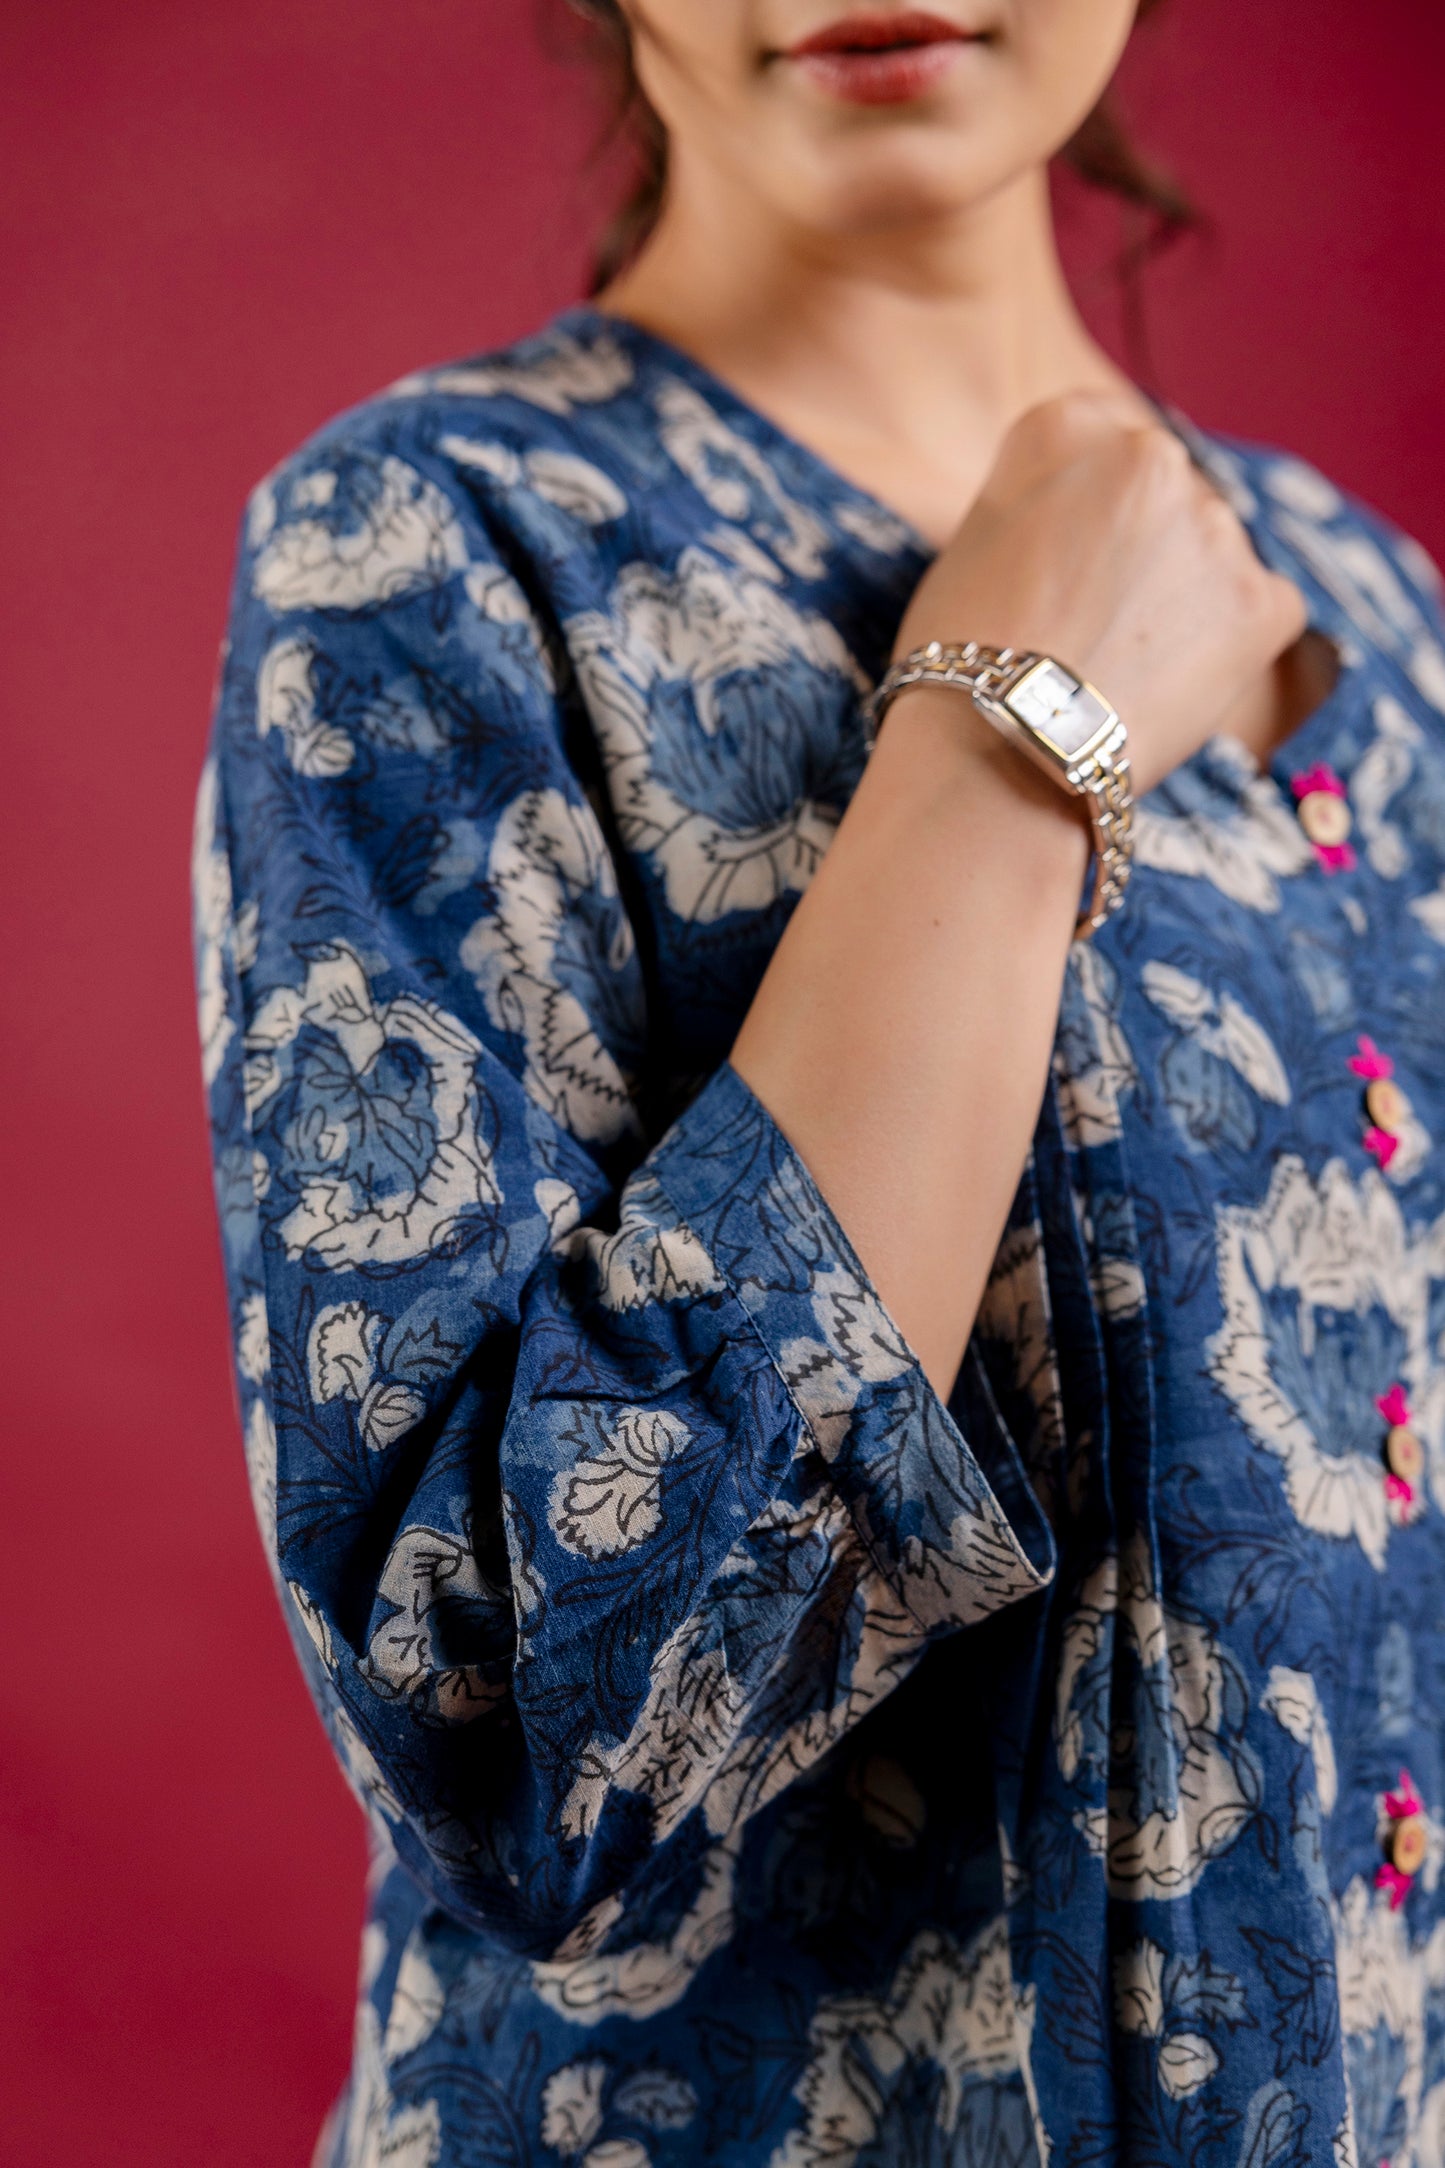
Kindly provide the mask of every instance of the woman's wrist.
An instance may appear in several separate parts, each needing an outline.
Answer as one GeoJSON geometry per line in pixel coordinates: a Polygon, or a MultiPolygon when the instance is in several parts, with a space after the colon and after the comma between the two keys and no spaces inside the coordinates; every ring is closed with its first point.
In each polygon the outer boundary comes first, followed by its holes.
{"type": "Polygon", "coordinates": [[[954,823],[973,863],[992,861],[1004,886],[1036,888],[1046,909],[1057,895],[1076,908],[1092,851],[1089,824],[1082,805],[1045,776],[976,710],[966,692],[946,686],[922,684],[905,689],[892,703],[870,759],[866,780],[870,800],[906,824],[920,817],[929,831],[938,820],[954,823]]]}

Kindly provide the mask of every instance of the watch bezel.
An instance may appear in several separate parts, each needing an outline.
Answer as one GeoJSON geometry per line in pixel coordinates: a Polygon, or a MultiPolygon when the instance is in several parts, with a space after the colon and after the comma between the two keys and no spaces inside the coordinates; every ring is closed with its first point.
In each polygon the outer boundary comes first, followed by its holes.
{"type": "Polygon", "coordinates": [[[1118,731],[1119,715],[1093,684],[1053,656],[1035,655],[1023,662],[1007,679],[980,701],[1017,737],[1033,758],[1073,788],[1078,788],[1074,772],[1088,767],[1118,731]],[[1062,672],[1078,690],[1086,691],[1103,708],[1103,718],[1091,737],[1067,754],[1034,723],[1016,711],[1011,704],[1013,696],[1032,677],[1045,670],[1062,672]]]}

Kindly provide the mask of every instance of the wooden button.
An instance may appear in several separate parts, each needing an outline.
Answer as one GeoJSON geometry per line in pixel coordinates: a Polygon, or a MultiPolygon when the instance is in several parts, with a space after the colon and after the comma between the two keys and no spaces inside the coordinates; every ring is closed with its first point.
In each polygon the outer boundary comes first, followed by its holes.
{"type": "Polygon", "coordinates": [[[1392,1474],[1413,1486],[1418,1482],[1424,1467],[1424,1451],[1421,1441],[1414,1431],[1405,1425],[1392,1425],[1387,1433],[1384,1448],[1386,1465],[1392,1474]]]}
{"type": "Polygon", "coordinates": [[[1418,1872],[1425,1860],[1428,1848],[1428,1834],[1424,1817],[1419,1814],[1411,1814],[1396,1822],[1391,1829],[1389,1840],[1389,1854],[1391,1863],[1400,1873],[1412,1876],[1418,1872]]]}
{"type": "Polygon", "coordinates": [[[1411,1109],[1409,1098],[1392,1078],[1378,1077],[1369,1081],[1364,1096],[1366,1113],[1373,1124],[1388,1135],[1400,1136],[1410,1119],[1411,1109]]]}
{"type": "Polygon", "coordinates": [[[1300,799],[1298,807],[1298,817],[1306,835],[1312,843],[1324,846],[1337,846],[1345,841],[1352,832],[1353,820],[1348,801],[1342,796],[1332,791],[1309,791],[1300,799]]]}

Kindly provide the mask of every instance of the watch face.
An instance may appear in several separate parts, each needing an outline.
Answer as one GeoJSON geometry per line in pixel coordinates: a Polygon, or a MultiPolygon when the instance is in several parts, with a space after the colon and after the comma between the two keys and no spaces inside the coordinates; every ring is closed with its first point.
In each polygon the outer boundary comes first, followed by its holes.
{"type": "Polygon", "coordinates": [[[1052,660],[1042,661],[1006,694],[1005,705],[1062,756],[1072,760],[1113,718],[1112,711],[1093,691],[1052,660]]]}

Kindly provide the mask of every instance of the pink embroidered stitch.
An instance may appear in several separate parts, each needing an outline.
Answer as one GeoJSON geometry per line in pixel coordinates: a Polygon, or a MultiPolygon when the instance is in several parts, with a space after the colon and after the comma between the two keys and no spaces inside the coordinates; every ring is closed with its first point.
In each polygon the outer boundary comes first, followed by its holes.
{"type": "Polygon", "coordinates": [[[1373,1125],[1366,1129],[1363,1141],[1365,1149],[1376,1158],[1382,1170],[1387,1169],[1399,1147],[1401,1139],[1373,1125]]]}
{"type": "Polygon", "coordinates": [[[1382,1418],[1391,1426],[1405,1426],[1411,1419],[1409,1403],[1404,1385],[1396,1381],[1384,1395],[1377,1397],[1375,1404],[1382,1418]]]}
{"type": "Polygon", "coordinates": [[[1384,1490],[1389,1499],[1407,1509],[1413,1504],[1415,1496],[1412,1485],[1405,1479],[1390,1472],[1384,1477],[1384,1490]]]}
{"type": "Polygon", "coordinates": [[[1413,1878],[1405,1874],[1390,1863],[1382,1863],[1376,1871],[1375,1886],[1389,1891],[1390,1910],[1395,1911],[1399,1909],[1410,1889],[1413,1878]]]}
{"type": "Polygon", "coordinates": [[[1342,797],[1346,795],[1345,785],[1335,771],[1325,763],[1319,763],[1291,779],[1291,788],[1297,800],[1316,792],[1323,792],[1342,797]]]}
{"type": "Polygon", "coordinates": [[[1347,1065],[1352,1072],[1365,1079],[1390,1078],[1394,1073],[1393,1059],[1381,1051],[1368,1035],[1361,1034],[1357,1041],[1357,1053],[1348,1058],[1347,1065]]]}
{"type": "Polygon", "coordinates": [[[1353,846],[1348,843],[1332,844],[1315,843],[1313,847],[1317,857],[1324,870],[1331,873],[1341,870],[1353,870],[1358,863],[1353,846]]]}
{"type": "Polygon", "coordinates": [[[1391,1820],[1400,1820],[1423,1812],[1423,1804],[1407,1768],[1399,1772],[1398,1789],[1386,1792],[1384,1796],[1384,1811],[1391,1820]]]}

